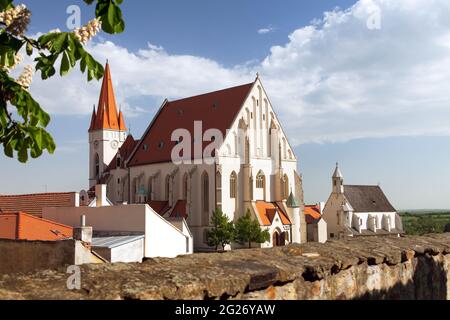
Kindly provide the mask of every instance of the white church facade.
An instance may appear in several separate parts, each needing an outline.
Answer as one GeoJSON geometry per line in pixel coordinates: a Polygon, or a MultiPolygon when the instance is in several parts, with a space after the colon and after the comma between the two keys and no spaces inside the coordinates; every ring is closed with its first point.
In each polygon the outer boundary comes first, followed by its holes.
{"type": "Polygon", "coordinates": [[[260,224],[261,228],[269,230],[271,237],[262,247],[306,242],[306,226],[304,214],[303,193],[301,176],[297,171],[297,159],[270,102],[259,76],[252,83],[178,100],[164,102],[139,141],[128,135],[122,111],[117,112],[109,65],[107,64],[98,107],[93,113],[89,132],[90,156],[90,188],[99,183],[107,184],[108,196],[112,203],[121,204],[147,203],[164,218],[185,218],[194,237],[194,247],[206,248],[206,231],[210,226],[211,215],[216,208],[220,208],[233,222],[248,211],[260,224]]]}

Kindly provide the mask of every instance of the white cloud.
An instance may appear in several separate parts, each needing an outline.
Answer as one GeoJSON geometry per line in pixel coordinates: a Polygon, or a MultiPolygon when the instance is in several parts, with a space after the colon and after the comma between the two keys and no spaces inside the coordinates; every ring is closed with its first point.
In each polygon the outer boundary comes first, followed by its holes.
{"type": "Polygon", "coordinates": [[[269,27],[262,28],[257,30],[257,33],[260,34],[265,34],[273,32],[275,29],[273,27],[269,26],[269,27]]]}
{"type": "MultiPolygon", "coordinates": [[[[274,46],[263,61],[227,68],[210,59],[187,55],[172,55],[161,47],[150,44],[144,49],[132,52],[111,42],[93,43],[89,49],[99,61],[110,60],[118,102],[130,116],[156,106],[141,103],[149,97],[158,98],[187,96],[252,81],[257,70],[261,74],[263,82],[278,114],[281,118],[293,144],[308,142],[343,141],[355,138],[418,135],[450,135],[450,89],[450,2],[443,0],[362,0],[346,10],[337,9],[325,13],[321,20],[292,32],[284,46],[274,46]],[[375,8],[380,12],[380,29],[370,29],[367,22],[375,8]],[[136,99],[141,99],[138,107],[129,102],[136,99]]],[[[87,85],[85,78],[77,71],[64,78],[56,77],[44,83],[36,81],[31,90],[46,109],[52,113],[75,114],[89,114],[97,101],[100,84],[93,82],[87,85]]]]}

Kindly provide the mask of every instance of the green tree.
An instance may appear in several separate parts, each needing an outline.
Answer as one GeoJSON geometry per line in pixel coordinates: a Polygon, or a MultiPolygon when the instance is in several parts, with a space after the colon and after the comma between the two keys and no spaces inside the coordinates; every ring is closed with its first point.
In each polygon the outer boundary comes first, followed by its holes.
{"type": "Polygon", "coordinates": [[[450,232],[450,223],[449,223],[445,225],[444,231],[445,233],[450,232]]]}
{"type": "Polygon", "coordinates": [[[64,77],[78,62],[81,72],[86,73],[88,81],[102,79],[104,71],[103,66],[98,62],[84,49],[84,45],[101,29],[110,34],[123,32],[125,25],[122,16],[122,12],[119,6],[124,0],[83,0],[88,5],[92,5],[95,1],[95,18],[86,25],[71,32],[52,31],[35,39],[25,35],[30,21],[31,13],[24,5],[14,5],[13,0],[0,0],[0,143],[3,147],[6,156],[13,158],[16,152],[19,161],[23,163],[28,161],[29,155],[33,158],[40,157],[45,149],[52,154],[56,148],[53,138],[46,130],[51,118],[33,98],[28,90],[31,83],[34,69],[41,72],[41,79],[45,80],[55,75],[57,61],[59,65],[59,74],[64,77]],[[11,78],[10,71],[22,62],[21,49],[29,56],[35,55],[35,66],[26,66],[18,79],[11,78]]]}
{"type": "Polygon", "coordinates": [[[240,217],[236,223],[235,227],[236,233],[236,238],[235,238],[237,242],[243,245],[248,243],[248,248],[251,248],[252,243],[263,243],[270,240],[270,235],[268,230],[262,230],[258,222],[252,218],[249,210],[247,210],[246,215],[242,217],[240,217]]]}
{"type": "Polygon", "coordinates": [[[214,246],[217,251],[219,245],[221,245],[223,250],[225,250],[225,246],[229,244],[233,241],[234,237],[234,223],[230,222],[228,217],[218,208],[213,212],[211,220],[212,228],[207,231],[207,244],[213,248],[214,246]]]}

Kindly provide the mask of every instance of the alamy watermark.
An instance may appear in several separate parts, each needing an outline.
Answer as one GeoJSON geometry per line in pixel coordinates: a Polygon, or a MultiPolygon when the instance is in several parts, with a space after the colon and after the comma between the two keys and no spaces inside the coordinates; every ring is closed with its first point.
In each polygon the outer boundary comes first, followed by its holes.
{"type": "Polygon", "coordinates": [[[77,5],[71,5],[67,7],[66,12],[69,15],[66,21],[66,27],[70,30],[74,30],[81,27],[81,8],[77,5]]]}
{"type": "Polygon", "coordinates": [[[366,9],[366,13],[368,14],[368,18],[366,22],[366,25],[369,30],[380,30],[381,28],[381,9],[379,6],[372,2],[370,2],[366,9]]]}
{"type": "Polygon", "coordinates": [[[66,284],[68,290],[80,290],[81,288],[81,270],[80,266],[72,265],[67,268],[66,274],[70,274],[70,275],[67,280],[66,284]]]}

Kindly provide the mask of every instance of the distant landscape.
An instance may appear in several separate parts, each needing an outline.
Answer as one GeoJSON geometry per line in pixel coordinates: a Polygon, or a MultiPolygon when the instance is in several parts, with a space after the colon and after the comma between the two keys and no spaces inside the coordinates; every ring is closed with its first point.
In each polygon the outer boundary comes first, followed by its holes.
{"type": "Polygon", "coordinates": [[[400,216],[402,217],[403,225],[406,234],[411,235],[421,235],[429,233],[437,233],[450,232],[450,210],[434,209],[430,209],[426,210],[404,210],[399,212],[400,216]]]}

